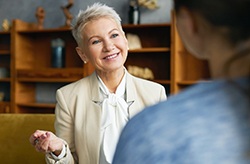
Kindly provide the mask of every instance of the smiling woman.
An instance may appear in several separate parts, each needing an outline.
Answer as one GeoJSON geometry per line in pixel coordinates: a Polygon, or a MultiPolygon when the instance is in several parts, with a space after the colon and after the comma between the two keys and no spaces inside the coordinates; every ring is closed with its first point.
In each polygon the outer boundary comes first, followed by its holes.
{"type": "Polygon", "coordinates": [[[58,160],[60,163],[111,164],[113,156],[120,133],[128,120],[147,106],[152,105],[166,99],[166,96],[164,87],[156,83],[135,77],[128,73],[124,66],[128,53],[128,43],[121,25],[121,20],[118,14],[110,7],[99,3],[95,3],[84,11],[80,11],[76,20],[76,24],[72,28],[73,35],[78,44],[76,50],[81,59],[86,63],[89,62],[95,69],[93,74],[73,83],[58,89],[57,94],[56,116],[55,125],[56,134],[49,131],[42,131],[38,130],[30,136],[30,143],[40,152],[45,152],[47,163],[54,163],[58,160]]]}
{"type": "MultiPolygon", "coordinates": [[[[83,44],[76,48],[77,51],[82,60],[86,62],[90,62],[95,68],[98,74],[104,81],[104,83],[107,83],[110,73],[116,71],[120,73],[116,74],[120,79],[123,75],[123,66],[126,60],[128,52],[128,44],[123,31],[115,21],[107,17],[108,18],[104,17],[97,20],[90,21],[84,28],[83,35],[83,44]],[[101,32],[99,27],[103,27],[102,28],[101,32]]],[[[110,88],[114,92],[116,88],[110,88]]]]}

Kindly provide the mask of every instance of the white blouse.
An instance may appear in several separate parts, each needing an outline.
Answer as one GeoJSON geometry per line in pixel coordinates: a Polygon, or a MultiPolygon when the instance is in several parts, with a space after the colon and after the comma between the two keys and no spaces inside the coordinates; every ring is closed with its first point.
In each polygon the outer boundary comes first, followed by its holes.
{"type": "Polygon", "coordinates": [[[101,139],[100,160],[99,164],[111,164],[118,140],[121,132],[128,120],[129,115],[128,114],[128,106],[129,106],[125,100],[126,95],[125,90],[126,92],[126,72],[125,74],[115,93],[110,93],[108,89],[103,82],[100,77],[98,77],[99,85],[103,99],[102,103],[101,104],[102,108],[101,129],[101,139]]]}

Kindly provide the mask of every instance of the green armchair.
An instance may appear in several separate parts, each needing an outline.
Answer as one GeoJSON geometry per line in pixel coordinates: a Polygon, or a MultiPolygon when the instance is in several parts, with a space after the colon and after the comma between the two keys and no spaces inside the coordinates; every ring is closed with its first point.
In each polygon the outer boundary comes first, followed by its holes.
{"type": "Polygon", "coordinates": [[[29,139],[30,135],[38,129],[43,130],[48,130],[54,132],[54,126],[55,114],[0,114],[0,163],[7,164],[18,164],[16,163],[25,164],[45,164],[45,155],[36,151],[33,146],[29,143],[29,139]]]}

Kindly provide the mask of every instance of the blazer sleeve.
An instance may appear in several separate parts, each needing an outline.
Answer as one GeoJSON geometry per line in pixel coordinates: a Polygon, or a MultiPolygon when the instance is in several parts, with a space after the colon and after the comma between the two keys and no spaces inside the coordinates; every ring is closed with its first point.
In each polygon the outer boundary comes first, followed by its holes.
{"type": "Polygon", "coordinates": [[[46,157],[46,163],[49,164],[56,164],[54,163],[60,164],[69,163],[73,164],[77,162],[74,161],[77,161],[77,157],[75,152],[74,137],[73,129],[74,129],[73,125],[73,120],[72,115],[68,109],[66,101],[64,96],[60,90],[61,89],[59,89],[56,94],[57,103],[55,111],[56,118],[55,123],[56,135],[61,138],[65,141],[66,149],[66,156],[59,160],[60,161],[53,159],[53,158],[50,154],[46,154],[45,159],[46,157]]]}

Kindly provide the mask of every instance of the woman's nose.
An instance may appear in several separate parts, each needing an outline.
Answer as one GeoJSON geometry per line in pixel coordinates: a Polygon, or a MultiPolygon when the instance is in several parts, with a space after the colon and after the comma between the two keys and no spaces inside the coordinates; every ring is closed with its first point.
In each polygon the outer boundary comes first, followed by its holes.
{"type": "Polygon", "coordinates": [[[111,41],[105,41],[104,46],[104,51],[112,51],[115,47],[114,43],[111,41]]]}

